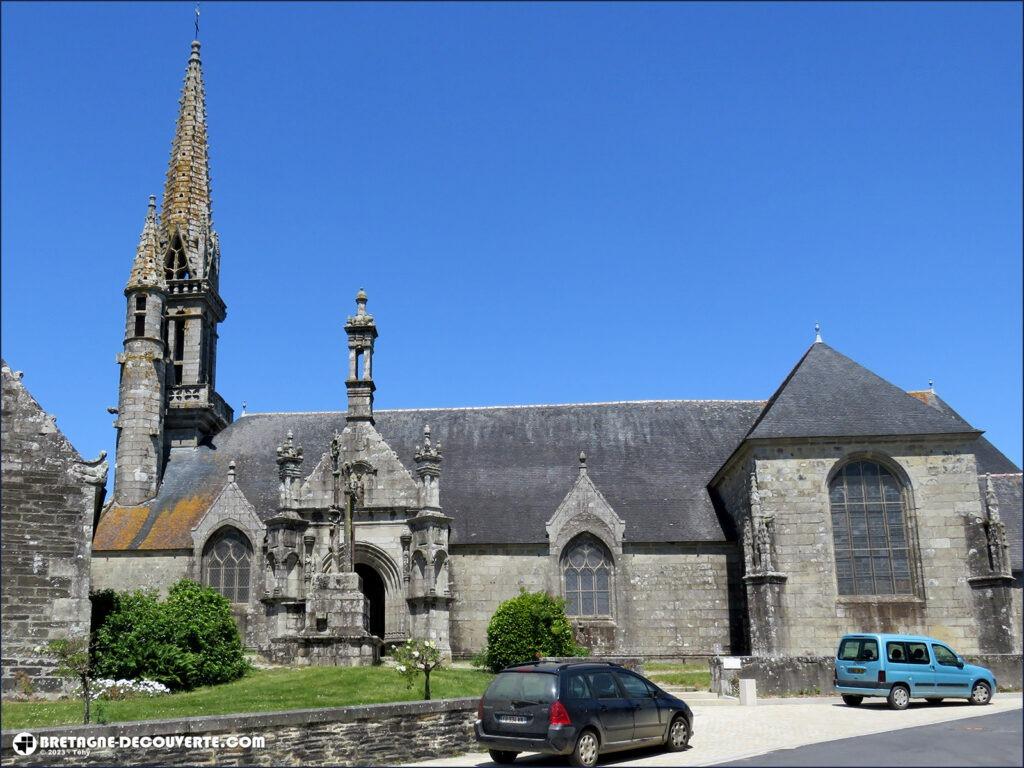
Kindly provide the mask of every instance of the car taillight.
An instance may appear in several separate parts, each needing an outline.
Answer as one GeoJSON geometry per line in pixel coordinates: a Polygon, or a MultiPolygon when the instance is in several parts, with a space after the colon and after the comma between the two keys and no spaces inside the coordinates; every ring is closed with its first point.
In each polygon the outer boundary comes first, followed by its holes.
{"type": "Polygon", "coordinates": [[[564,706],[560,701],[556,700],[550,706],[549,725],[571,725],[571,719],[568,712],[564,706]]]}
{"type": "Polygon", "coordinates": [[[883,670],[879,670],[878,675],[877,681],[880,683],[885,683],[886,681],[886,672],[883,670]]]}
{"type": "Polygon", "coordinates": [[[482,696],[478,702],[477,713],[477,719],[483,721],[484,706],[484,702],[482,696]]]}

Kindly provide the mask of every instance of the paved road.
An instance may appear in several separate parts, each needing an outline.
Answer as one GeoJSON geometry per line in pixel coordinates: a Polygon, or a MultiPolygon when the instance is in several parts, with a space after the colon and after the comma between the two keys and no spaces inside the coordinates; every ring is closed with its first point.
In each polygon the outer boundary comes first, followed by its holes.
{"type": "Polygon", "coordinates": [[[898,764],[904,766],[1024,766],[1024,731],[1021,709],[996,714],[827,742],[791,749],[777,751],[746,760],[720,764],[726,766],[823,766],[880,766],[898,764]]]}
{"type": "MultiPolygon", "coordinates": [[[[973,764],[996,765],[1001,759],[998,745],[1020,735],[1007,734],[957,730],[962,723],[978,719],[980,709],[984,709],[988,718],[1005,713],[1006,719],[982,721],[1005,724],[1015,718],[1020,722],[1022,703],[1021,693],[999,693],[988,708],[973,707],[965,701],[949,700],[935,707],[915,700],[905,712],[890,711],[883,700],[870,700],[855,708],[846,707],[835,697],[808,699],[762,699],[756,707],[714,705],[696,701],[692,705],[695,714],[694,735],[690,749],[676,754],[657,748],[603,755],[600,765],[617,768],[640,766],[707,766],[746,761],[745,765],[788,765],[800,748],[818,744],[830,758],[838,741],[854,745],[881,734],[885,735],[872,759],[853,758],[845,764],[865,768],[872,765],[937,765],[932,755],[915,764],[907,761],[903,734],[930,725],[936,732],[956,734],[957,747],[972,756],[977,752],[976,740],[963,737],[977,732],[993,743],[990,762],[973,764]],[[775,763],[760,762],[771,758],[775,763]],[[972,742],[973,748],[963,747],[972,742]]],[[[431,766],[493,766],[486,753],[476,752],[419,763],[431,766]]],[[[567,764],[566,760],[524,753],[515,763],[528,768],[567,764]]],[[[958,751],[948,764],[972,764],[958,751]]],[[[804,765],[841,765],[812,757],[804,765]]],[[[1002,764],[1021,765],[1019,748],[1015,754],[1002,764]]],[[[914,743],[927,744],[927,734],[914,743]]]]}

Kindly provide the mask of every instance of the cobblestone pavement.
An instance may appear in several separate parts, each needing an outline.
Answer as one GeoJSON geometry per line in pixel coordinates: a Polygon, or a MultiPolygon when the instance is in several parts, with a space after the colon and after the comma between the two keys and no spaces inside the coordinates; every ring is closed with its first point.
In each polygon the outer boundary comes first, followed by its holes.
{"type": "MultiPolygon", "coordinates": [[[[1019,709],[1023,706],[1021,693],[997,694],[988,707],[975,707],[961,701],[948,701],[936,706],[914,701],[908,710],[900,712],[889,710],[883,700],[868,700],[859,708],[845,707],[838,698],[800,699],[761,699],[757,706],[749,707],[694,703],[694,735],[689,749],[682,753],[670,753],[656,748],[611,754],[601,758],[601,766],[690,766],[709,765],[752,757],[773,751],[868,734],[878,733],[1019,709]]],[[[415,764],[425,766],[465,766],[492,765],[485,751],[415,764]]],[[[527,766],[566,765],[565,759],[523,754],[515,763],[527,766]]]]}

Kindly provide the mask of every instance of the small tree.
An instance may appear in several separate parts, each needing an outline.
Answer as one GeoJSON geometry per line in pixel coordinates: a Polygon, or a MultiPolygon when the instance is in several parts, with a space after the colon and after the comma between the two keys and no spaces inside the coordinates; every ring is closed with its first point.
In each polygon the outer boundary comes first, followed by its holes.
{"type": "Polygon", "coordinates": [[[521,588],[520,595],[500,604],[488,624],[486,649],[480,654],[480,658],[492,671],[497,672],[510,665],[538,659],[544,656],[579,656],[587,654],[589,650],[576,644],[572,626],[565,613],[565,601],[542,592],[530,593],[521,588]]]}
{"type": "Polygon", "coordinates": [[[397,664],[397,671],[406,678],[408,687],[412,687],[421,670],[424,675],[424,700],[431,700],[430,683],[430,675],[433,670],[441,667],[441,654],[432,640],[418,640],[408,639],[406,643],[396,648],[393,655],[397,664]]]}
{"type": "Polygon", "coordinates": [[[80,693],[84,706],[84,724],[89,724],[90,716],[92,665],[89,647],[89,638],[85,636],[78,636],[71,638],[61,638],[49,642],[45,650],[57,660],[56,675],[77,680],[80,685],[80,693]]]}

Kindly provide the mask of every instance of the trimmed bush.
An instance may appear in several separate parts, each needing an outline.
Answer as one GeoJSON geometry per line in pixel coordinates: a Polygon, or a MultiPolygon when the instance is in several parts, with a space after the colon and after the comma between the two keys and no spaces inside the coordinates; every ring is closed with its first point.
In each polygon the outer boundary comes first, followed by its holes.
{"type": "Polygon", "coordinates": [[[487,646],[478,658],[495,673],[510,665],[533,660],[542,656],[585,656],[589,651],[576,643],[572,626],[565,614],[565,601],[542,592],[529,593],[521,589],[520,595],[500,604],[489,622],[487,633],[487,646]]]}
{"type": "Polygon", "coordinates": [[[150,679],[164,684],[173,690],[188,690],[200,686],[224,683],[241,677],[248,667],[243,648],[227,599],[214,590],[189,580],[182,580],[173,586],[166,600],[161,602],[153,591],[138,591],[118,595],[113,609],[97,632],[94,648],[97,676],[117,679],[150,679]]]}

